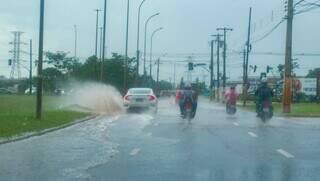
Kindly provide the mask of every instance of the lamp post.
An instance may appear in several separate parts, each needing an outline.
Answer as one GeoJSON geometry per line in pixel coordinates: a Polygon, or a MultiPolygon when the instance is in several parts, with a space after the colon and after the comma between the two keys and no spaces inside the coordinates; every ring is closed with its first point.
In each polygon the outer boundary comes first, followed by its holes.
{"type": "Polygon", "coordinates": [[[156,33],[164,29],[162,28],[164,27],[161,27],[153,31],[151,38],[150,47],[150,58],[149,62],[150,60],[149,64],[150,62],[150,68],[149,66],[150,72],[149,74],[151,79],[152,75],[152,58],[153,44],[153,38],[156,33]]]}
{"type": "Polygon", "coordinates": [[[131,1],[127,0],[127,13],[126,30],[126,40],[125,55],[125,59],[124,64],[125,62],[124,71],[124,80],[123,85],[124,83],[123,87],[125,93],[127,91],[128,83],[127,77],[128,63],[128,44],[129,28],[129,16],[130,6],[130,2],[131,1]]]}
{"type": "Polygon", "coordinates": [[[143,74],[145,78],[146,74],[146,53],[147,37],[147,28],[148,24],[152,18],[153,18],[159,15],[161,13],[157,13],[149,17],[145,23],[145,28],[144,43],[144,67],[143,65],[144,69],[143,68],[144,72],[143,74]]]}
{"type": "Polygon", "coordinates": [[[138,21],[137,36],[137,46],[136,55],[137,53],[136,57],[137,61],[136,74],[137,79],[139,75],[140,57],[140,49],[139,51],[140,47],[140,24],[141,10],[142,6],[146,0],[144,0],[140,3],[138,11],[138,21]]]}

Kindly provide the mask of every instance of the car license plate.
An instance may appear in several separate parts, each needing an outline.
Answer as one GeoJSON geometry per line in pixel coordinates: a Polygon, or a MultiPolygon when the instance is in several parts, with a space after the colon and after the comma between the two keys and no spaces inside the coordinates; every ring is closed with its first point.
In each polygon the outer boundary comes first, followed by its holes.
{"type": "Polygon", "coordinates": [[[138,98],[137,97],[136,102],[143,102],[143,99],[142,98],[138,98]]]}
{"type": "Polygon", "coordinates": [[[269,112],[269,108],[263,108],[264,113],[265,112],[269,112]]]}

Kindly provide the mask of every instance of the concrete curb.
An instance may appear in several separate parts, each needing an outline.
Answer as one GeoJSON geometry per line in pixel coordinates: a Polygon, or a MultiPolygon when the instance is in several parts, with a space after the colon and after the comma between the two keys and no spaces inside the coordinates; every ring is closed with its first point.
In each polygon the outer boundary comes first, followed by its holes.
{"type": "Polygon", "coordinates": [[[96,118],[99,115],[91,115],[93,116],[88,116],[84,118],[80,119],[78,119],[70,123],[65,124],[57,127],[51,128],[38,132],[30,133],[32,134],[18,137],[11,139],[0,141],[0,145],[2,145],[14,142],[20,141],[34,137],[41,136],[45,134],[49,133],[66,128],[74,125],[88,121],[96,118]]]}

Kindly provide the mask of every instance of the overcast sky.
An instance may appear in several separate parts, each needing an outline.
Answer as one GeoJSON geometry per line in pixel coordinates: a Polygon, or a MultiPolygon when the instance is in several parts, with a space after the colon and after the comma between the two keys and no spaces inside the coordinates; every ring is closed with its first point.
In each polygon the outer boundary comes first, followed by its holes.
{"type": "MultiPolygon", "coordinates": [[[[160,11],[161,15],[152,20],[149,27],[149,32],[160,27],[164,27],[163,31],[158,33],[154,40],[154,46],[155,58],[164,54],[160,75],[162,79],[173,79],[173,60],[180,61],[187,60],[187,56],[192,56],[194,61],[208,63],[210,50],[209,43],[211,39],[210,35],[217,33],[216,28],[226,26],[235,29],[228,34],[228,65],[227,73],[232,79],[236,79],[242,75],[241,65],[242,61],[241,55],[233,53],[242,49],[246,39],[249,6],[253,7],[252,40],[258,39],[273,28],[285,16],[285,5],[284,0],[147,0],[142,9],[141,40],[140,49],[143,50],[143,24],[147,17],[160,11]]],[[[95,14],[94,9],[103,7],[103,0],[46,0],[45,21],[45,51],[67,51],[72,57],[74,50],[74,25],[78,26],[78,57],[85,58],[94,54],[95,26],[95,14]]],[[[11,32],[17,30],[25,32],[22,37],[23,41],[27,42],[32,38],[36,49],[38,42],[39,8],[39,0],[1,0],[0,13],[0,75],[9,75],[10,69],[6,62],[12,55],[8,52],[12,47],[8,44],[14,38],[11,32]]],[[[319,53],[320,31],[320,10],[316,10],[296,16],[294,20],[294,53],[319,53]]],[[[124,53],[125,43],[126,7],[126,0],[108,0],[107,21],[107,49],[108,57],[113,52],[124,53]]],[[[258,71],[263,71],[267,65],[275,66],[284,62],[284,56],[271,56],[254,54],[258,52],[265,52],[284,53],[286,23],[282,23],[268,38],[253,44],[253,54],[250,60],[250,64],[259,66],[258,71]]],[[[141,0],[131,0],[129,51],[130,56],[134,56],[136,49],[137,19],[137,10],[141,0]]],[[[320,65],[319,56],[299,56],[299,61],[301,68],[298,72],[299,76],[305,74],[307,70],[320,65]]],[[[177,80],[184,75],[186,63],[177,62],[177,80]]],[[[194,77],[204,78],[208,72],[199,69],[195,73],[194,77]]],[[[28,46],[23,45],[23,50],[28,51],[28,46]]],[[[312,3],[317,0],[308,0],[312,3]]],[[[27,60],[27,56],[23,58],[27,60]]]]}

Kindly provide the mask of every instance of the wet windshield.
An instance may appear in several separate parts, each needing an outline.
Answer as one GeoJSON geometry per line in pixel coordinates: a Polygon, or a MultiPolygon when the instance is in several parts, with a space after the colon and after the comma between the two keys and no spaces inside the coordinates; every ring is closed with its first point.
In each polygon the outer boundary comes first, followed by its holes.
{"type": "Polygon", "coordinates": [[[302,181],[320,181],[320,0],[0,0],[0,181],[302,181]]]}

